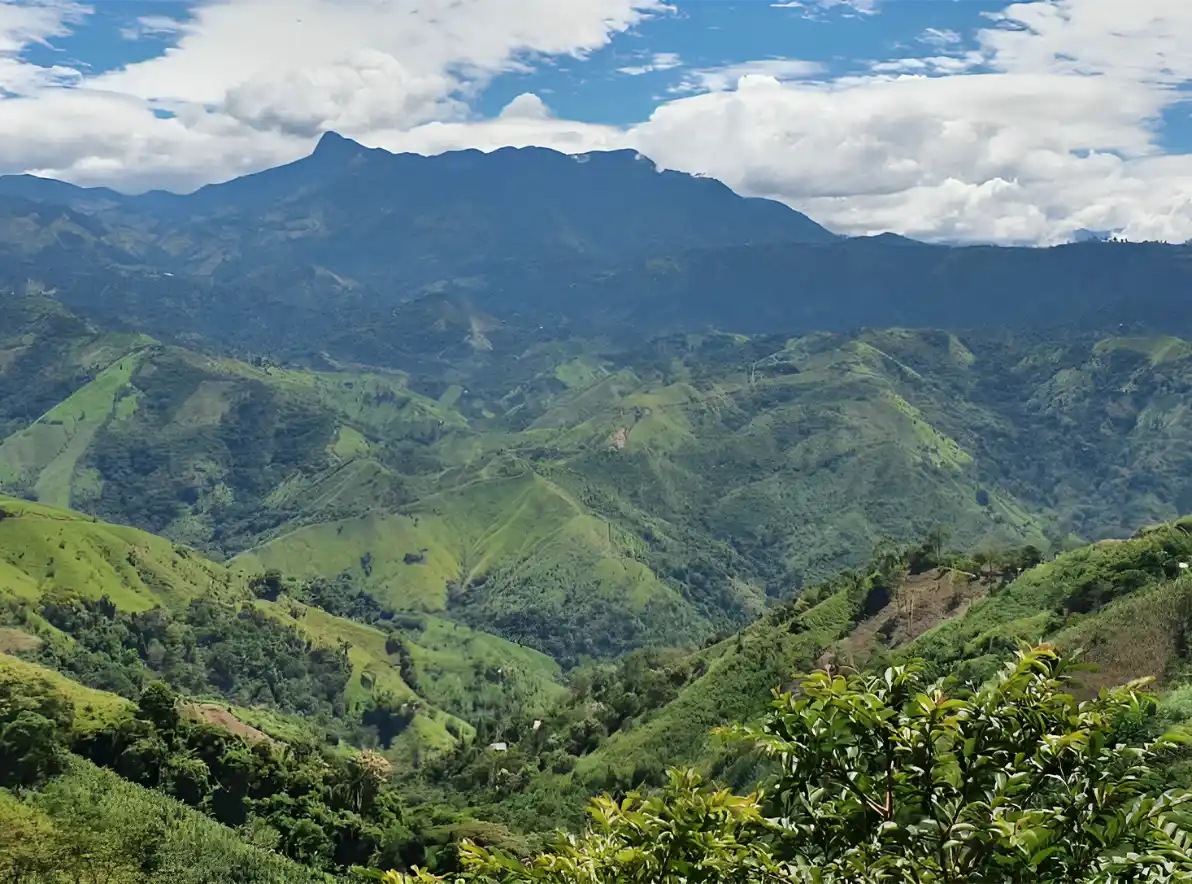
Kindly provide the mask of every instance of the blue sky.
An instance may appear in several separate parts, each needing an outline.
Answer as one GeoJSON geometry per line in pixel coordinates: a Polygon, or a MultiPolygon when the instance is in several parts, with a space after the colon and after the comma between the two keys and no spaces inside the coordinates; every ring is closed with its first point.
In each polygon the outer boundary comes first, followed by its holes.
{"type": "MultiPolygon", "coordinates": [[[[846,2],[825,8],[812,0],[801,6],[758,0],[676,0],[671,11],[649,17],[605,46],[579,58],[562,57],[545,60],[526,72],[499,75],[473,104],[478,113],[495,115],[515,96],[529,91],[550,98],[551,107],[562,116],[588,122],[627,125],[647,117],[657,104],[687,90],[692,70],[720,68],[757,60],[799,59],[821,63],[826,76],[863,72],[871,61],[923,55],[925,34],[935,31],[962,39],[951,50],[971,48],[973,31],[987,23],[983,14],[1005,8],[1005,3],[982,0],[891,0],[877,14],[860,12],[846,2]]],[[[44,65],[65,64],[98,74],[154,58],[177,43],[178,33],[154,33],[153,19],[191,20],[191,5],[168,0],[98,0],[80,26],[40,44],[33,44],[22,54],[30,61],[44,65]]]]}
{"type": "Polygon", "coordinates": [[[185,190],[302,156],[328,128],[386,149],[430,153],[464,147],[539,144],[572,152],[633,146],[666,167],[718,177],[741,192],[780,199],[844,233],[896,231],[930,239],[1042,243],[1062,241],[1082,229],[1112,230],[1134,239],[1192,238],[1192,2],[1180,0],[801,0],[295,0],[0,0],[0,172],[28,172],[133,190],[157,187],[185,190]]]}

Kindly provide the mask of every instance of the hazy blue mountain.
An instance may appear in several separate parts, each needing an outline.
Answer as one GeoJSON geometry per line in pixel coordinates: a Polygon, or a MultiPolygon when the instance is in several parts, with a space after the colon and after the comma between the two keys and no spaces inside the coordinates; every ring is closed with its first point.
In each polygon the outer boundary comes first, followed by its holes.
{"type": "Polygon", "coordinates": [[[883,326],[1100,330],[1192,334],[1192,248],[1089,241],[1050,249],[926,244],[892,234],[850,239],[836,236],[782,203],[741,197],[717,181],[666,171],[629,150],[571,156],[540,148],[453,152],[431,157],[386,152],[328,133],[310,157],[184,195],[155,192],[133,196],[25,176],[0,177],[0,285],[16,288],[37,279],[75,310],[169,338],[193,336],[246,353],[383,365],[433,373],[462,360],[497,362],[537,342],[596,334],[622,339],[711,327],[744,333],[834,331],[883,326]]]}
{"type": "Polygon", "coordinates": [[[458,151],[430,157],[371,149],[329,132],[309,158],[179,196],[157,192],[127,197],[106,189],[86,189],[28,176],[0,177],[0,194],[92,212],[115,226],[130,226],[170,243],[168,251],[181,265],[206,275],[242,274],[272,260],[322,266],[343,278],[390,282],[396,273],[405,283],[422,284],[479,271],[496,262],[576,255],[613,261],[654,252],[732,244],[833,241],[837,237],[806,217],[775,201],[743,198],[718,181],[660,169],[631,150],[570,156],[542,148],[458,151]]]}

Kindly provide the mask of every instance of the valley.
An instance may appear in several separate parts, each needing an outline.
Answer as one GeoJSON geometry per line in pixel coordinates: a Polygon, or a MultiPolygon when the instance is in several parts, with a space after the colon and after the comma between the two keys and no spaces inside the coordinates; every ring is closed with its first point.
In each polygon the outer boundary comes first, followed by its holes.
{"type": "MultiPolygon", "coordinates": [[[[0,821],[110,864],[130,881],[175,879],[196,850],[207,880],[351,880],[359,867],[458,873],[472,844],[533,857],[556,827],[579,829],[591,796],[666,788],[668,768],[690,765],[710,781],[746,791],[775,773],[768,761],[720,744],[713,729],[758,720],[801,671],[878,673],[910,662],[962,692],[991,684],[1024,643],[1083,653],[1098,668],[1074,689],[1082,698],[1149,676],[1160,695],[1137,734],[1189,723],[1188,563],[1192,558],[1192,325],[1182,298],[1188,247],[1095,242],[1049,249],[949,248],[890,237],[843,239],[781,204],[740,198],[715,181],[666,172],[628,151],[575,157],[538,149],[393,156],[329,134],[308,159],[182,196],[91,190],[25,176],[0,178],[0,750],[20,762],[0,790],[0,821]],[[109,831],[127,857],[147,838],[163,845],[139,873],[68,833],[109,831]],[[84,790],[102,811],[83,820],[84,790]]],[[[1188,763],[1178,757],[1161,774],[1181,783],[1188,763]]]]}

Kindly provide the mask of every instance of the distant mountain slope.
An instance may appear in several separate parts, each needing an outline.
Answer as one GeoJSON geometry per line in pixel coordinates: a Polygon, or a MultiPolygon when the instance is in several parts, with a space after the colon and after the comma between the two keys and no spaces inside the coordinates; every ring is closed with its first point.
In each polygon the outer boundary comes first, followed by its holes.
{"type": "MultiPolygon", "coordinates": [[[[669,335],[643,343],[576,336],[528,342],[515,359],[496,360],[471,345],[435,380],[345,366],[319,372],[214,356],[79,321],[51,296],[0,299],[11,323],[0,339],[0,489],[163,534],[250,567],[334,580],[346,575],[392,611],[420,609],[538,648],[566,664],[664,642],[690,642],[743,623],[802,586],[864,561],[883,539],[910,540],[946,523],[963,546],[1057,542],[1072,533],[1091,539],[1126,535],[1141,525],[1173,517],[1192,502],[1191,423],[1184,404],[1192,391],[1192,346],[1179,338],[874,330],[848,335],[669,335]]],[[[498,340],[501,333],[473,317],[473,334],[498,340]]],[[[467,316],[442,313],[444,327],[467,316]]]]}
{"type": "MultiPolygon", "coordinates": [[[[496,269],[483,281],[454,282],[440,286],[428,301],[451,300],[490,317],[511,339],[532,317],[536,326],[624,336],[635,330],[650,333],[712,329],[751,334],[779,330],[791,334],[879,327],[1111,330],[1122,324],[1156,333],[1192,334],[1192,306],[1180,295],[1192,282],[1192,248],[1152,243],[1086,243],[1047,248],[956,247],[916,244],[880,237],[813,244],[755,244],[653,254],[650,258],[613,267],[583,266],[575,262],[541,261],[532,266],[512,265],[496,269]]],[[[392,319],[381,320],[380,336],[430,309],[416,302],[402,306],[392,319]]]]}
{"type": "Polygon", "coordinates": [[[157,192],[134,197],[23,176],[0,178],[0,286],[18,290],[30,279],[46,284],[74,309],[170,340],[201,338],[219,348],[315,361],[376,365],[440,375],[464,357],[506,361],[540,340],[599,335],[638,341],[658,333],[721,330],[750,334],[779,329],[791,334],[885,326],[1113,331],[1120,325],[1145,333],[1192,335],[1192,308],[1181,294],[1192,282],[1190,247],[1093,241],[1049,249],[931,246],[891,235],[843,240],[778,202],[741,198],[717,181],[659,170],[648,160],[626,151],[572,156],[537,148],[453,152],[431,157],[389,154],[328,134],[311,157],[182,196],[157,192]]]}
{"type": "Polygon", "coordinates": [[[436,458],[420,464],[417,456],[429,441],[468,427],[463,416],[411,391],[402,375],[295,372],[268,365],[254,365],[163,345],[147,336],[106,332],[72,316],[50,297],[33,296],[0,302],[11,321],[0,332],[0,487],[53,505],[84,507],[106,517],[211,549],[239,549],[260,534],[290,519],[341,516],[411,499],[410,476],[441,467],[436,458]],[[387,466],[375,459],[384,448],[387,466]]]}
{"type": "Polygon", "coordinates": [[[44,204],[31,214],[44,219],[55,205],[97,216],[136,244],[132,250],[185,268],[220,277],[259,273],[266,263],[323,266],[357,281],[384,284],[399,280],[413,286],[474,274],[494,264],[568,254],[610,261],[668,250],[757,242],[829,242],[835,236],[779,202],[742,198],[718,181],[657,169],[651,161],[628,150],[570,156],[542,148],[505,148],[486,154],[474,149],[428,157],[371,150],[329,132],[309,158],[182,196],[154,193],[129,198],[105,189],[85,189],[23,176],[0,177],[0,196],[44,204]]]}

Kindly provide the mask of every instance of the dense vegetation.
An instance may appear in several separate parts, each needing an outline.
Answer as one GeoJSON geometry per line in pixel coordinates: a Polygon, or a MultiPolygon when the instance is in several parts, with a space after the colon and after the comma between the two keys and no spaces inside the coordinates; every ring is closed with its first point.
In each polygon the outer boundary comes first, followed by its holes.
{"type": "MultiPolygon", "coordinates": [[[[150,833],[156,826],[163,837],[170,824],[186,821],[176,850],[207,850],[206,840],[222,840],[227,854],[201,860],[209,875],[223,862],[246,862],[255,854],[229,830],[236,830],[255,847],[282,854],[313,870],[340,870],[366,863],[405,867],[415,864],[450,868],[454,860],[453,843],[464,836],[493,843],[521,843],[501,827],[479,823],[445,808],[415,813],[407,812],[390,781],[393,765],[377,751],[336,751],[296,739],[283,745],[259,734],[252,739],[229,732],[225,727],[189,719],[174,692],[159,681],[148,684],[128,712],[77,721],[75,705],[46,677],[19,670],[0,674],[0,788],[32,790],[22,811],[0,790],[0,810],[37,829],[48,844],[19,845],[9,842],[20,830],[6,830],[0,840],[0,849],[9,849],[13,866],[43,864],[44,870],[63,871],[63,851],[90,849],[72,844],[71,837],[87,844],[100,833],[111,832],[122,845],[149,838],[127,853],[86,854],[87,861],[120,865],[136,880],[151,880],[167,860],[156,852],[164,849],[150,833]],[[160,799],[132,791],[94,770],[77,755],[123,779],[195,809],[228,828],[206,826],[160,799]],[[92,832],[70,832],[82,813],[111,817],[92,832]],[[95,806],[70,810],[69,802],[83,799],[89,790],[95,793],[95,806]],[[131,815],[139,804],[151,815],[134,820],[131,815]],[[130,806],[110,813],[110,804],[130,806]]],[[[257,862],[267,870],[266,853],[257,862]]]]}
{"type": "Polygon", "coordinates": [[[73,639],[68,643],[43,643],[36,656],[38,662],[71,675],[83,684],[135,699],[148,682],[161,678],[192,696],[215,695],[242,706],[260,706],[332,722],[347,716],[344,694],[352,672],[345,646],[334,649],[313,646],[307,637],[247,604],[238,609],[209,599],[194,599],[178,618],[161,609],[129,614],[118,610],[107,597],[93,602],[75,597],[44,598],[39,612],[48,624],[73,639]]]}
{"type": "Polygon", "coordinates": [[[14,395],[1,417],[15,428],[0,444],[0,489],[154,530],[256,574],[273,568],[306,580],[349,581],[390,612],[430,612],[538,649],[568,667],[640,648],[701,641],[709,634],[741,627],[774,603],[865,559],[883,538],[905,543],[948,523],[956,545],[1064,547],[1073,537],[1123,537],[1142,525],[1176,517],[1192,500],[1183,398],[1189,393],[1192,347],[1174,338],[1079,338],[893,330],[806,336],[666,335],[645,343],[578,338],[530,342],[521,359],[500,361],[480,350],[433,377],[349,370],[317,372],[210,356],[88,326],[42,295],[7,300],[17,326],[0,334],[0,389],[72,390],[29,424],[25,403],[14,395]]]}
{"type": "Polygon", "coordinates": [[[171,799],[140,787],[78,759],[71,761],[69,771],[38,790],[17,795],[0,789],[0,874],[6,882],[137,882],[201,884],[233,880],[250,884],[325,882],[325,875],[283,858],[266,848],[251,845],[231,831],[171,799]]]}
{"type": "MultiPolygon", "coordinates": [[[[309,679],[321,676],[340,686],[350,666],[318,653],[290,627],[262,619],[254,606],[197,598],[173,616],[162,607],[129,614],[103,600],[48,595],[37,610],[9,602],[19,626],[51,639],[20,652],[95,684],[117,672],[129,678],[134,705],[107,694],[70,695],[72,682],[51,682],[47,670],[12,669],[4,679],[0,740],[8,788],[33,789],[4,811],[44,833],[45,845],[12,854],[35,869],[60,861],[71,817],[49,797],[82,778],[111,801],[141,797],[89,767],[80,757],[159,797],[134,801],[176,800],[234,831],[211,829],[213,863],[274,863],[254,850],[269,849],[316,869],[344,872],[356,864],[468,876],[477,856],[468,843],[493,847],[533,870],[540,834],[564,822],[574,826],[589,794],[666,787],[665,767],[694,762],[704,775],[748,789],[776,773],[773,763],[707,742],[708,729],[765,715],[769,688],[788,683],[791,667],[846,660],[865,667],[904,666],[907,655],[925,658],[904,671],[908,685],[924,677],[948,679],[951,703],[973,696],[1013,656],[1018,640],[1053,636],[1062,647],[1086,646],[1107,687],[1139,674],[1157,674],[1165,687],[1182,684],[1187,658],[1182,634],[1192,590],[1179,565],[1192,557],[1192,533],[1181,523],[1151,529],[1126,542],[1083,547],[1041,565],[1037,548],[952,554],[942,531],[914,548],[888,547],[868,566],[807,590],[751,627],[696,650],[646,651],[572,672],[569,691],[549,709],[475,717],[477,729],[454,750],[413,767],[356,744],[384,750],[387,729],[412,725],[400,707],[379,715],[369,703],[340,719],[340,743],[319,745],[312,731],[272,724],[273,737],[224,716],[206,720],[156,678],[165,676],[193,695],[218,693],[221,666],[231,667],[236,701],[273,709],[275,716],[321,702],[309,679]],[[1138,645],[1147,653],[1122,660],[1123,651],[1138,645]],[[356,714],[364,730],[343,731],[356,714]]],[[[394,617],[349,582],[303,584],[268,573],[251,584],[257,605],[283,605],[298,597],[388,629],[394,673],[415,668],[415,644],[405,648],[403,636],[430,625],[412,614],[394,617]]],[[[1138,740],[1192,716],[1178,687],[1157,709],[1144,702],[1125,733],[1138,740]]],[[[727,793],[704,791],[690,775],[656,797],[639,798],[647,815],[729,799],[727,793]]],[[[172,851],[194,850],[199,833],[162,836],[162,853],[120,868],[133,880],[150,880],[172,851]]],[[[873,865],[926,862],[895,840],[881,844],[873,865]]],[[[850,682],[849,691],[882,694],[884,680],[850,682]]],[[[164,817],[166,834],[182,812],[154,803],[164,817]]],[[[1183,768],[1165,763],[1157,773],[1181,781],[1183,768]]],[[[754,840],[775,851],[768,831],[754,840]]],[[[823,711],[800,718],[809,729],[823,711]]],[[[1057,702],[1057,723],[1072,717],[1057,702]]],[[[829,690],[823,702],[845,699],[829,690]]]]}
{"type": "MultiPolygon", "coordinates": [[[[739,727],[733,735],[751,742],[776,763],[777,772],[763,789],[744,797],[704,787],[695,771],[672,771],[668,787],[656,795],[632,794],[620,802],[605,797],[593,803],[591,827],[581,836],[561,840],[548,852],[526,862],[466,844],[465,872],[450,881],[640,882],[936,882],[961,881],[1168,882],[1192,878],[1192,790],[1165,788],[1166,770],[1181,741],[1172,736],[1141,744],[1153,703],[1132,684],[1079,704],[1067,691],[1071,671],[1052,648],[1023,652],[981,690],[967,692],[945,682],[926,683],[917,664],[888,668],[882,674],[846,676],[821,671],[799,681],[797,691],[783,692],[757,728],[739,727]]],[[[438,880],[422,872],[382,876],[389,883],[438,880]]]]}

